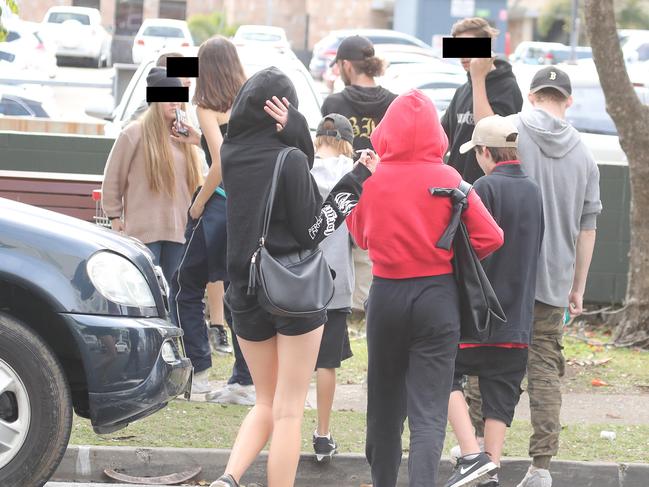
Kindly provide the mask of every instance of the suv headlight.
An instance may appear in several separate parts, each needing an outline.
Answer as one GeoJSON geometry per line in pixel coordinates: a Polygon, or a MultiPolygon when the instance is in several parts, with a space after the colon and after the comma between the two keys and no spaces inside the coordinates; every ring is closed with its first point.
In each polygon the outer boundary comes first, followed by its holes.
{"type": "Polygon", "coordinates": [[[140,270],[129,260],[115,253],[103,251],[95,254],[89,259],[86,266],[89,277],[94,286],[106,299],[122,305],[136,307],[156,307],[155,301],[149,285],[140,270]]]}

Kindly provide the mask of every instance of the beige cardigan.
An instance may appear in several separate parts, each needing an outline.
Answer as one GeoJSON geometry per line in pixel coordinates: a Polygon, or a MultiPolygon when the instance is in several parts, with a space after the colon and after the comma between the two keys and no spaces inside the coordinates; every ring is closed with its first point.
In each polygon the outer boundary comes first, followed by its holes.
{"type": "Polygon", "coordinates": [[[187,162],[184,155],[175,142],[171,142],[175,165],[176,187],[174,199],[163,193],[155,193],[150,190],[145,168],[145,157],[142,139],[142,126],[138,120],[128,125],[117,138],[107,160],[102,188],[102,206],[107,217],[124,217],[126,234],[146,243],[165,241],[184,243],[184,234],[187,221],[187,214],[191,201],[192,194],[186,184],[187,172],[187,162]]]}

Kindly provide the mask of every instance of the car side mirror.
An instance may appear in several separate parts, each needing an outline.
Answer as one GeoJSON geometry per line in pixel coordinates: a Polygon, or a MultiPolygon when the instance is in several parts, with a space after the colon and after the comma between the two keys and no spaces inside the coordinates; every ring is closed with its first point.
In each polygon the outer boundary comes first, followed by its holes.
{"type": "Polygon", "coordinates": [[[109,107],[106,103],[96,103],[90,105],[86,107],[85,112],[88,116],[109,121],[113,121],[113,108],[109,107]]]}

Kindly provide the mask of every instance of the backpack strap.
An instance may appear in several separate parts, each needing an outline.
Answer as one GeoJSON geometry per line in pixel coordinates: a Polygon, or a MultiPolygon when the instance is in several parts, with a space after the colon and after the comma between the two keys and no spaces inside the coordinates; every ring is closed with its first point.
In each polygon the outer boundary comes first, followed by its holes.
{"type": "Polygon", "coordinates": [[[468,196],[474,186],[463,180],[461,180],[457,188],[430,188],[429,191],[433,196],[443,196],[451,198],[452,206],[453,211],[448,225],[444,232],[436,244],[436,247],[446,250],[450,250],[452,246],[454,238],[461,221],[461,215],[468,205],[468,196]]]}

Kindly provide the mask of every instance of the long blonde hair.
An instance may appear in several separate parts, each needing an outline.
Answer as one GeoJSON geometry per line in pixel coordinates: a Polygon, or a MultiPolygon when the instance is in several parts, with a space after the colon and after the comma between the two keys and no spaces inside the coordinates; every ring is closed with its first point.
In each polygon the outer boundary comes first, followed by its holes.
{"type": "MultiPolygon", "coordinates": [[[[151,190],[156,193],[165,193],[173,198],[175,194],[176,177],[171,147],[170,132],[162,112],[162,103],[152,103],[141,118],[147,179],[151,190]]],[[[202,181],[199,159],[195,147],[191,144],[180,144],[180,149],[183,153],[187,166],[187,184],[189,192],[193,193],[202,181]]],[[[185,103],[180,106],[185,111],[185,103]]]]}

